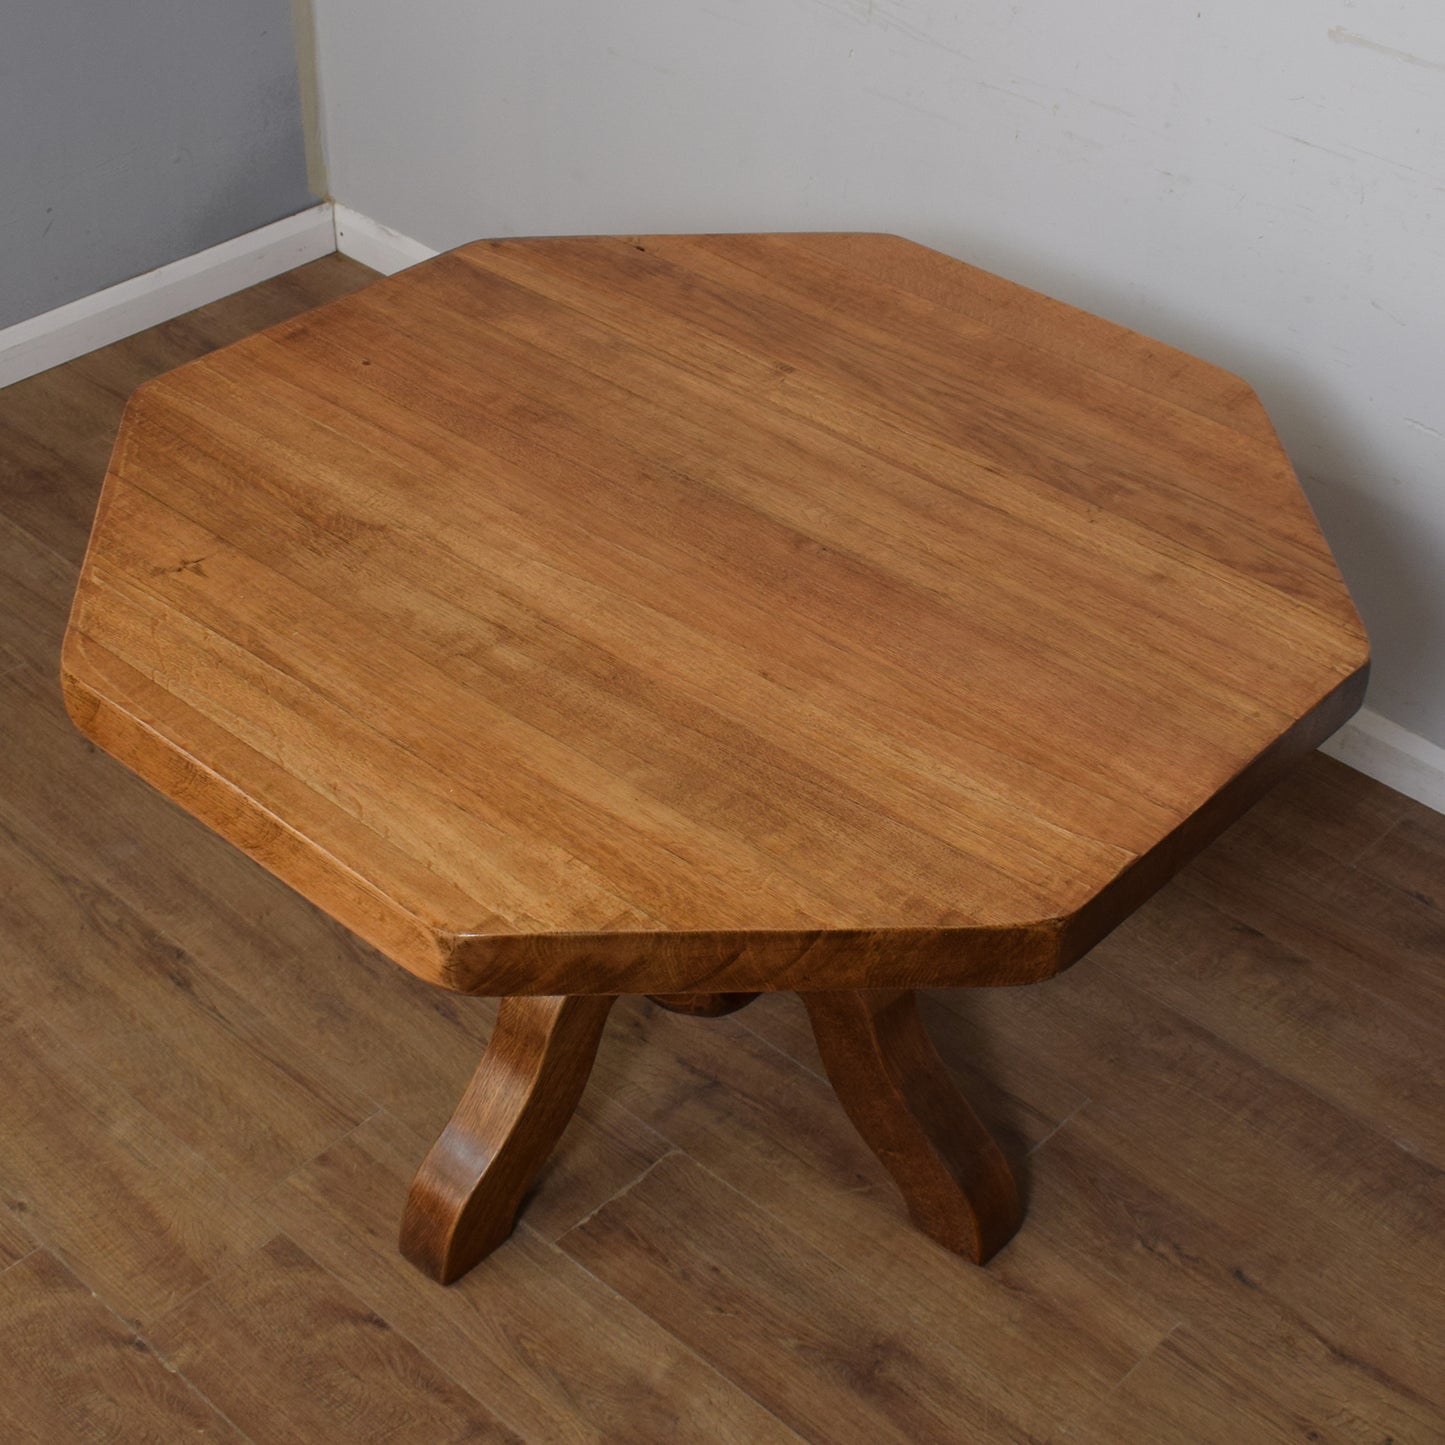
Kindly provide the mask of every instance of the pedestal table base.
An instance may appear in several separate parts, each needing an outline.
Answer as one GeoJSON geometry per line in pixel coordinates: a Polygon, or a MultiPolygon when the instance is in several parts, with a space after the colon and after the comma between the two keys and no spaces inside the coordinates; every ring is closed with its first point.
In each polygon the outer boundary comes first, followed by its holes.
{"type": "MultiPolygon", "coordinates": [[[[611,996],[542,996],[504,998],[488,1048],[458,1107],[424,1160],[408,1194],[401,1230],[401,1252],[425,1273],[445,1285],[457,1279],[510,1236],[522,1200],[575,1110],[587,1081],[613,1000],[611,996]]],[[[996,1143],[955,1088],[925,1031],[912,990],[812,992],[802,995],[826,1071],[849,1118],[897,1183],[915,1226],[944,1246],[982,1265],[1013,1235],[1021,1219],[1014,1177],[996,1143]]],[[[755,994],[659,995],[654,1001],[677,1012],[712,1018],[747,1005],[755,994]]]]}

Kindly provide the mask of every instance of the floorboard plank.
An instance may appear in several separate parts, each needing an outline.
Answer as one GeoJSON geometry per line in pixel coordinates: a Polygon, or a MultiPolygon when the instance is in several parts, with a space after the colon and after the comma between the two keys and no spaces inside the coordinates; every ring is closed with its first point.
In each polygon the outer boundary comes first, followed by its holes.
{"type": "MultiPolygon", "coordinates": [[[[1303,1437],[1284,1409],[1232,1373],[1229,1359],[1213,1357],[1181,1327],[1137,1367],[1102,1406],[1069,1431],[1069,1438],[1101,1445],[1116,1445],[1122,1441],[1188,1440],[1193,1445],[1237,1445],[1242,1439],[1260,1445],[1297,1441],[1303,1437]]],[[[1320,1440],[1325,1437],[1316,1432],[1302,1438],[1320,1440]]]]}
{"type": "MultiPolygon", "coordinates": [[[[614,1012],[594,1073],[595,1087],[612,1095],[732,1190],[787,1238],[807,1239],[810,1249],[874,1296],[869,1308],[912,1321],[942,1338],[968,1338],[969,1350],[952,1361],[957,1385],[986,1411],[1006,1411],[1015,1393],[1012,1380],[1020,1371],[1031,1380],[1029,1429],[1061,1416],[1068,1398],[1106,1389],[1167,1332],[1175,1318],[1131,1299],[1097,1263],[1024,1230],[986,1270],[971,1268],[914,1229],[885,1170],[857,1136],[827,1083],[747,1032],[736,1019],[696,1020],[626,1000],[614,1012]]],[[[692,1230],[691,1193],[679,1196],[675,1229],[692,1230]]],[[[1040,1138],[1053,1126],[1046,1121],[1035,1129],[1040,1138]]]]}
{"type": "Polygon", "coordinates": [[[166,1366],[144,1342],[46,1250],[39,1250],[0,1275],[0,1424],[7,1440],[151,1442],[191,1439],[242,1444],[245,1437],[191,1387],[166,1366]]]}
{"type": "Polygon", "coordinates": [[[1418,807],[1404,817],[1384,836],[1364,851],[1357,863],[1358,868],[1377,881],[1407,894],[1411,899],[1445,914],[1445,816],[1418,807]]]}
{"type": "Polygon", "coordinates": [[[901,1310],[858,1290],[846,1271],[681,1154],[674,1154],[563,1239],[561,1246],[633,1304],[656,1319],[805,1438],[821,1442],[907,1442],[968,1439],[970,1430],[987,1429],[989,1439],[1028,1439],[1018,1424],[994,1412],[972,1391],[966,1359],[974,1340],[940,1338],[901,1310]]]}
{"type": "Polygon", "coordinates": [[[156,1350],[252,1437],[347,1445],[386,1441],[390,1445],[451,1445],[455,1442],[518,1442],[523,1439],[465,1391],[283,1235],[276,1237],[154,1325],[148,1335],[156,1350]]]}
{"type": "Polygon", "coordinates": [[[1108,960],[1111,980],[1138,988],[1276,1073],[1320,1095],[1388,1139],[1439,1167],[1445,1167],[1445,1015],[1391,1013],[1389,1051],[1380,1051],[1381,1009],[1365,980],[1314,968],[1306,957],[1179,888],[1172,893],[1165,921],[1174,944],[1163,953],[1171,966],[1159,967],[1160,953],[1112,949],[1108,960]]]}
{"type": "MultiPolygon", "coordinates": [[[[1354,864],[1362,853],[1418,807],[1400,793],[1317,751],[1250,810],[1248,817],[1253,826],[1283,839],[1302,837],[1340,863],[1354,864]]],[[[1227,852],[1229,833],[1220,844],[1227,852]]]]}
{"type": "Polygon", "coordinates": [[[35,1251],[38,1246],[34,1239],[12,1215],[0,1210],[0,1272],[6,1270],[35,1251]]]}
{"type": "Polygon", "coordinates": [[[754,1400],[705,1364],[649,1317],[619,1297],[525,1225],[481,1268],[447,1291],[418,1288],[416,1272],[395,1251],[396,1226],[420,1142],[398,1122],[378,1115],[293,1177],[274,1200],[274,1212],[288,1233],[467,1388],[490,1399],[530,1439],[726,1442],[780,1442],[796,1438],[754,1400]]]}
{"type": "Polygon", "coordinates": [[[127,1318],[145,1321],[206,1281],[231,1258],[254,1247],[265,1234],[264,1220],[234,1193],[225,1180],[83,1056],[83,1041],[69,1042],[38,1021],[16,1023],[12,1017],[0,1022],[0,1097],[5,1100],[4,1128],[0,1130],[0,1186],[5,1206],[37,1240],[50,1246],[89,1287],[127,1318]]]}
{"type": "MultiPolygon", "coordinates": [[[[1412,1389],[1354,1352],[1371,1353],[1369,1329],[1348,1324],[1340,1313],[1302,1310],[1246,1270],[1252,1240],[1214,1216],[1209,1198],[1194,1188],[1178,1189],[1157,1177],[1147,1145],[1135,1151],[1112,1148],[1113,1133],[1095,1126],[1087,1109],[1043,1146],[1030,1217],[1033,1230],[1059,1247],[1106,1263],[1116,1285],[1142,1306],[1146,1300],[1217,1355],[1225,1368],[1192,1386],[1200,1418],[1234,1419],[1239,1440],[1253,1439],[1246,1431],[1256,1412],[1311,1422],[1290,1438],[1309,1439],[1308,1428],[1319,1428],[1321,1440],[1336,1438],[1324,1429],[1326,1420],[1356,1416],[1368,1425],[1361,1440],[1430,1440],[1445,1435],[1439,1399],[1412,1389]]],[[[1193,1440],[1192,1434],[1152,1430],[1117,1440],[1193,1440]]],[[[1420,1358],[1429,1366],[1433,1351],[1427,1345],[1420,1358]]],[[[1059,1433],[1071,1438],[1072,1422],[1059,1433]]]]}
{"type": "Polygon", "coordinates": [[[59,669],[59,651],[77,568],[21,528],[6,515],[0,513],[0,637],[10,654],[32,664],[42,675],[59,669]]]}
{"type": "Polygon", "coordinates": [[[15,946],[0,987],[11,998],[19,1018],[41,1020],[65,1037],[83,1040],[87,1060],[121,1085],[180,1140],[209,1162],[246,1198],[262,1192],[358,1123],[370,1107],[339,1094],[257,1019],[248,1001],[228,989],[212,987],[183,949],[149,928],[118,899],[83,876],[57,870],[29,853],[0,819],[0,870],[18,886],[0,897],[0,926],[15,946]]]}
{"type": "Polygon", "coordinates": [[[1245,818],[1232,830],[1227,845],[1210,849],[1180,875],[1176,884],[1309,959],[1316,969],[1333,971],[1362,984],[1382,1002],[1416,1016],[1439,1020],[1445,1010],[1445,972],[1439,965],[1445,954],[1445,912],[1419,900],[1406,890],[1363,871],[1338,863],[1306,836],[1282,838],[1245,818]]]}
{"type": "Polygon", "coordinates": [[[1062,1143],[1086,1140],[1099,1161],[1144,1174],[1163,1195],[1189,1201],[1217,1227],[1231,1262],[1353,1357],[1426,1399],[1438,1390],[1442,1354],[1429,1342],[1445,1338],[1445,1174],[1306,1087],[1296,1084],[1127,984],[1116,982],[1102,966],[1093,979],[1079,972],[1017,996],[1028,1027],[1015,1026],[1010,1046],[1063,1067],[1088,1087],[1092,1101],[1032,1158],[1036,1189],[1062,1143]]]}

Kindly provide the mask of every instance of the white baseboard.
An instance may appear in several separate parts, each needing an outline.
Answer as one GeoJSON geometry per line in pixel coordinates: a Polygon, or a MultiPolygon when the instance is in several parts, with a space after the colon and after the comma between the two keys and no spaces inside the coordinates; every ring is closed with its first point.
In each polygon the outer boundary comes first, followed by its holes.
{"type": "Polygon", "coordinates": [[[335,248],[344,255],[384,274],[390,275],[438,254],[435,250],[339,203],[334,206],[335,228],[335,248]]]}
{"type": "Polygon", "coordinates": [[[1321,751],[1439,812],[1445,813],[1445,749],[1401,727],[1369,709],[1363,709],[1321,747],[1321,751]]]}
{"type": "Polygon", "coordinates": [[[0,330],[0,386],[6,386],[328,254],[336,248],[331,203],[323,204],[0,330]]]}

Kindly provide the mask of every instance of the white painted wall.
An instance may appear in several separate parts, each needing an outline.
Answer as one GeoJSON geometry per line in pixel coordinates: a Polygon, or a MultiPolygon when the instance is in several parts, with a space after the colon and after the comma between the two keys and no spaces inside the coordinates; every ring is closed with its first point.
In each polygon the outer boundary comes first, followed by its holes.
{"type": "Polygon", "coordinates": [[[527,0],[316,0],[325,137],[332,194],[352,209],[437,248],[491,235],[761,229],[879,229],[900,232],[1186,348],[1243,374],[1259,388],[1302,475],[1375,639],[1376,671],[1370,706],[1411,732],[1445,745],[1445,6],[1434,0],[527,0]]]}

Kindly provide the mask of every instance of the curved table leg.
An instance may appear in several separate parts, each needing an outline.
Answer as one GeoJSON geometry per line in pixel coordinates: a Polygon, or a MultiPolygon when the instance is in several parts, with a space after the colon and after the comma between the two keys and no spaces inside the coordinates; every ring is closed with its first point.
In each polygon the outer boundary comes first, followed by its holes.
{"type": "Polygon", "coordinates": [[[984,1264],[1018,1229],[1021,1213],[1014,1177],[995,1141],[954,1087],[923,1026],[912,990],[802,993],[825,1068],[848,1117],[899,1185],[914,1224],[940,1244],[984,1264]]]}
{"type": "Polygon", "coordinates": [[[543,996],[504,998],[486,1052],[455,1112],[424,1160],[409,1190],[401,1228],[401,1253],[439,1283],[452,1283],[510,1235],[521,1200],[572,1116],[587,1081],[613,999],[609,996],[543,996]]]}

